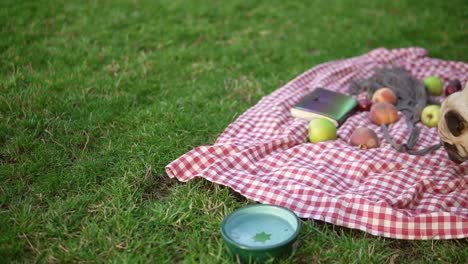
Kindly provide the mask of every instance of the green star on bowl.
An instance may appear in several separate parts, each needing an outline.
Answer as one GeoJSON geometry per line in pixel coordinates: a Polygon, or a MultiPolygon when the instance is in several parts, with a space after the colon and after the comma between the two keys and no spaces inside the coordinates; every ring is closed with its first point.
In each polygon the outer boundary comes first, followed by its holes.
{"type": "Polygon", "coordinates": [[[253,237],[254,241],[259,242],[266,243],[264,242],[271,239],[271,234],[268,234],[263,231],[264,232],[258,233],[253,237]]]}
{"type": "Polygon", "coordinates": [[[276,259],[287,257],[293,252],[293,245],[297,238],[301,228],[301,221],[294,212],[286,208],[274,205],[262,204],[253,204],[237,209],[226,217],[221,225],[221,231],[225,245],[233,259],[242,263],[249,263],[256,262],[263,263],[273,258],[276,259]]]}

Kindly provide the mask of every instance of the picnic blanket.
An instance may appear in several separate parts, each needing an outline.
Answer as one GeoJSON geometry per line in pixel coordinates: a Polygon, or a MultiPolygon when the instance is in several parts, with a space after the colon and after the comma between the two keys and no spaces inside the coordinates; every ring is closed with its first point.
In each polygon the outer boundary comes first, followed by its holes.
{"type": "MultiPolygon", "coordinates": [[[[307,122],[291,117],[289,110],[303,96],[319,87],[346,93],[351,80],[361,80],[372,75],[375,69],[390,65],[399,65],[419,79],[435,74],[445,81],[456,78],[466,83],[468,76],[468,63],[449,61],[427,57],[426,50],[414,47],[400,49],[389,49],[379,48],[361,56],[319,64],[262,99],[228,126],[213,145],[196,147],[166,166],[167,174],[183,182],[199,177],[231,188],[245,197],[258,202],[278,205],[291,209],[300,217],[314,219],[367,232],[373,235],[401,239],[448,239],[468,237],[468,163],[456,164],[449,160],[444,148],[440,148],[424,156],[418,156],[397,152],[384,139],[382,129],[370,121],[368,112],[359,112],[350,117],[338,130],[338,140],[312,144],[307,141],[307,122]],[[349,145],[349,139],[352,132],[360,126],[366,126],[376,131],[382,145],[378,148],[363,151],[349,145]]],[[[437,128],[429,128],[418,122],[421,134],[415,149],[425,148],[439,142],[437,128]]],[[[389,127],[390,134],[397,143],[405,143],[409,132],[402,114],[400,120],[389,127]]]]}

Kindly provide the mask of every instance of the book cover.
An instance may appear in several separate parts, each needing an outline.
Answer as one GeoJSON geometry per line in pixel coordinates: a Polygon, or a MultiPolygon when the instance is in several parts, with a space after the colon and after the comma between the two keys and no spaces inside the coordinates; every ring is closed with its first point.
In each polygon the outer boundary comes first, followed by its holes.
{"type": "Polygon", "coordinates": [[[328,90],[323,88],[316,88],[313,92],[307,95],[291,108],[290,112],[294,117],[310,121],[314,118],[321,117],[325,117],[334,123],[337,127],[342,124],[353,111],[356,108],[358,101],[354,98],[345,94],[328,90]]]}

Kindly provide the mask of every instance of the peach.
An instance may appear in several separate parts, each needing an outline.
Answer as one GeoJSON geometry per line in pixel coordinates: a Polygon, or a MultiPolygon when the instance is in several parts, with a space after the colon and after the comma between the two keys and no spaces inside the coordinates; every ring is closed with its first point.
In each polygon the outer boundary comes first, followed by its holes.
{"type": "Polygon", "coordinates": [[[372,122],[378,125],[387,124],[393,123],[399,120],[398,111],[395,106],[389,103],[385,102],[380,102],[372,105],[370,112],[370,118],[372,122]]]}
{"type": "Polygon", "coordinates": [[[387,102],[392,104],[395,105],[397,101],[397,97],[395,93],[389,88],[383,87],[385,88],[381,88],[375,91],[372,97],[372,102],[374,103],[383,102],[387,102]]]}
{"type": "Polygon", "coordinates": [[[379,140],[376,133],[373,130],[366,127],[358,127],[352,134],[350,140],[350,144],[353,146],[357,146],[361,149],[367,149],[379,147],[379,140]]]}

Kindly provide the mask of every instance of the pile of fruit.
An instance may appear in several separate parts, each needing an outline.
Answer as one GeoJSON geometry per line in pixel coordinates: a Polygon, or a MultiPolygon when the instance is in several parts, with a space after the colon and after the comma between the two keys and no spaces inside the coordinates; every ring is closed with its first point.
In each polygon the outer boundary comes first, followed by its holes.
{"type": "MultiPolygon", "coordinates": [[[[395,106],[398,99],[395,93],[390,88],[382,87],[374,92],[370,99],[360,99],[357,107],[359,111],[369,111],[369,119],[378,126],[391,124],[399,120],[398,110],[395,106]]],[[[337,128],[332,122],[324,118],[319,118],[311,120],[308,127],[308,135],[309,141],[314,143],[331,140],[334,140],[338,137],[336,132],[337,128]]],[[[376,133],[372,129],[365,127],[358,127],[352,134],[349,141],[352,146],[356,146],[361,149],[365,149],[376,148],[380,146],[379,139],[376,133]]],[[[437,126],[440,118],[440,104],[428,104],[422,111],[420,117],[421,122],[425,125],[432,128],[437,126]]],[[[441,96],[444,92],[443,82],[438,76],[428,76],[423,81],[424,86],[429,95],[434,96],[441,96]]],[[[462,86],[460,80],[451,80],[445,88],[445,97],[462,90],[462,86]]]]}

